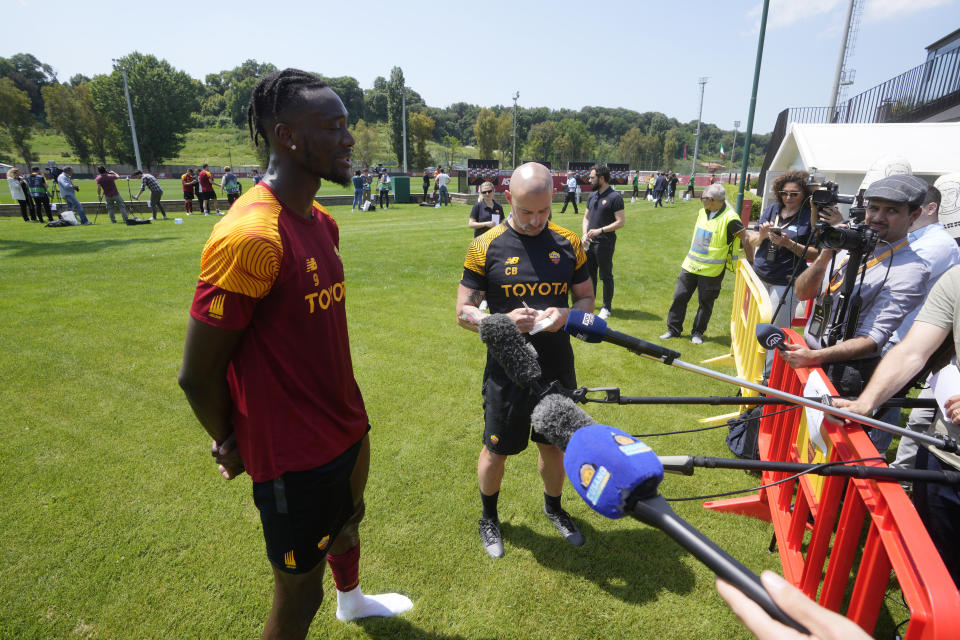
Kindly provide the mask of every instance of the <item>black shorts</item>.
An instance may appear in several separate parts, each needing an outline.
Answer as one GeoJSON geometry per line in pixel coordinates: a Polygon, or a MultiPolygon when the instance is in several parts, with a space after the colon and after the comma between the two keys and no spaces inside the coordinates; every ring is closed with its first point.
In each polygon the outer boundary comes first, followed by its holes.
{"type": "Polygon", "coordinates": [[[350,479],[363,439],[328,464],[310,470],[289,472],[272,481],[253,483],[253,497],[260,514],[268,559],[279,570],[288,573],[307,573],[325,559],[330,545],[354,511],[354,502],[350,487],[350,479]]]}
{"type": "Polygon", "coordinates": [[[204,200],[211,200],[216,198],[216,195],[214,191],[210,191],[206,192],[202,190],[199,195],[199,200],[203,201],[204,200]]]}
{"type": "Polygon", "coordinates": [[[190,192],[183,192],[183,196],[185,200],[192,200],[194,199],[194,195],[193,191],[188,191],[190,192]]]}
{"type": "MultiPolygon", "coordinates": [[[[525,450],[530,440],[549,445],[549,441],[531,429],[530,415],[539,401],[537,393],[529,387],[525,388],[514,384],[497,364],[488,358],[482,389],[484,414],[483,444],[493,453],[501,455],[515,455],[525,450]]],[[[541,383],[546,384],[555,379],[564,387],[570,389],[576,388],[576,377],[572,357],[568,367],[563,367],[560,375],[549,378],[541,378],[541,383]]]]}

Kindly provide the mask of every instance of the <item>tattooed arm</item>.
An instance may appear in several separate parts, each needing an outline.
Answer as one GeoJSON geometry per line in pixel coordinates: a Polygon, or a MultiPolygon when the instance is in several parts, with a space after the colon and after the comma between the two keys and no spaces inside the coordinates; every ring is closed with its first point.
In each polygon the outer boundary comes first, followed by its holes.
{"type": "Polygon", "coordinates": [[[478,309],[480,303],[484,300],[485,292],[468,288],[461,284],[458,287],[458,291],[456,307],[457,323],[462,327],[471,331],[478,332],[479,325],[485,314],[478,309]]]}

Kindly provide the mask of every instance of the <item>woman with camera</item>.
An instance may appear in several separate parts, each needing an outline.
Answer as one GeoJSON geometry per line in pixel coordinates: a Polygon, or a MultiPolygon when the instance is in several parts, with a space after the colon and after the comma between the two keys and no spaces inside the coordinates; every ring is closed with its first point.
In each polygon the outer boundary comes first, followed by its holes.
{"type": "Polygon", "coordinates": [[[775,315],[771,322],[778,327],[789,327],[797,300],[793,294],[792,284],[796,277],[806,269],[808,261],[815,259],[820,252],[810,242],[812,233],[811,212],[809,201],[811,191],[807,186],[810,175],[804,171],[789,171],[774,179],[773,189],[776,199],[761,215],[756,231],[747,231],[746,239],[755,249],[753,268],[767,290],[774,308],[775,315]]]}

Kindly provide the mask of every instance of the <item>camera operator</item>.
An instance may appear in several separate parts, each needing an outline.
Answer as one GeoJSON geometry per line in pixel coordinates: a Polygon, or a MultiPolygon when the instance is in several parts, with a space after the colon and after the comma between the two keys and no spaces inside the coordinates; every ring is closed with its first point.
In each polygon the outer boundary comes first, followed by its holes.
{"type": "Polygon", "coordinates": [[[921,304],[927,291],[929,268],[910,247],[907,236],[908,230],[920,215],[922,203],[928,188],[924,180],[908,175],[895,175],[873,182],[864,194],[867,201],[865,226],[842,229],[829,229],[829,246],[841,245],[849,250],[838,251],[824,246],[816,260],[797,278],[795,289],[800,301],[817,297],[817,304],[805,328],[806,347],[790,345],[781,355],[792,368],[825,365],[824,370],[841,395],[857,395],[876,366],[882,349],[904,318],[921,304]],[[852,254],[858,264],[846,265],[852,254]],[[871,246],[874,233],[877,240],[875,248],[871,246]]]}

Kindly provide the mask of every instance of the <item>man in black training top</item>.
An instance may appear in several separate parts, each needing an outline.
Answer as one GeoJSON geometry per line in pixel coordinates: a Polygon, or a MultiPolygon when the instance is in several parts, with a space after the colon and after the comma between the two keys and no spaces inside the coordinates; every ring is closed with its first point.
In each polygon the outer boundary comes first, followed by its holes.
{"type": "MultiPolygon", "coordinates": [[[[484,316],[478,307],[486,300],[492,313],[508,314],[521,333],[529,334],[540,320],[553,321],[528,339],[537,351],[543,385],[557,379],[566,388],[576,388],[573,352],[567,335],[561,331],[571,308],[593,312],[593,288],[586,267],[586,259],[576,234],[549,222],[554,189],[550,171],[538,163],[527,163],[514,170],[506,197],[511,206],[510,218],[473,240],[467,252],[456,304],[458,325],[475,332],[484,316]]],[[[502,557],[504,550],[498,517],[497,504],[507,456],[523,452],[531,438],[539,448],[538,467],[544,484],[545,514],[568,542],[575,546],[583,545],[583,536],[560,504],[564,476],[562,451],[534,432],[531,437],[530,415],[539,398],[532,389],[514,384],[488,350],[482,388],[485,426],[478,464],[478,478],[483,510],[479,525],[482,544],[491,557],[502,557]]]]}
{"type": "Polygon", "coordinates": [[[625,225],[625,206],[621,195],[610,186],[610,170],[605,164],[599,164],[591,169],[589,178],[593,191],[588,198],[587,211],[582,222],[582,240],[587,253],[589,273],[593,282],[594,297],[598,283],[598,275],[603,284],[603,302],[599,317],[605,319],[611,315],[614,290],[614,278],[612,268],[612,262],[617,238],[616,231],[625,225]]]}

